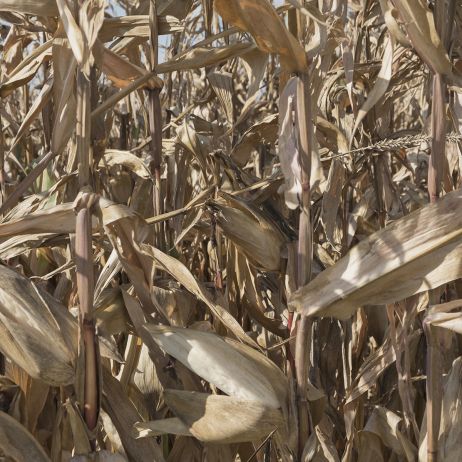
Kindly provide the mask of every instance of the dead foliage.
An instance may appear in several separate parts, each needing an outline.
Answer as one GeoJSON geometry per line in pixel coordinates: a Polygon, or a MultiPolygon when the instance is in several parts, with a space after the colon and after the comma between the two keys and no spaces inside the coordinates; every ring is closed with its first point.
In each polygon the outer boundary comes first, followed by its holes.
{"type": "Polygon", "coordinates": [[[0,0],[0,459],[7,461],[259,462],[454,461],[462,460],[462,151],[462,6],[454,0],[303,1],[299,0],[0,0]]]}

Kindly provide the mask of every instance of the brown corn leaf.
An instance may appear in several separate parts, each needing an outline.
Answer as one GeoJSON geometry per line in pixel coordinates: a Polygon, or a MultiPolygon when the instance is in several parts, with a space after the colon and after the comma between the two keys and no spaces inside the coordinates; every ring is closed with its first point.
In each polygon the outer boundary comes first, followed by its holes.
{"type": "Polygon", "coordinates": [[[258,209],[251,204],[225,193],[221,192],[218,199],[210,202],[210,206],[216,213],[216,218],[218,225],[222,228],[224,233],[247,257],[253,263],[264,270],[269,271],[276,271],[280,268],[281,256],[285,241],[285,237],[270,220],[265,217],[258,209]]]}
{"type": "Polygon", "coordinates": [[[359,110],[353,130],[352,139],[359,126],[359,125],[370,110],[382,97],[385,93],[389,85],[392,75],[393,53],[393,41],[389,38],[388,38],[384,47],[385,47],[381,68],[377,77],[377,81],[375,82],[374,86],[368,95],[366,100],[359,110]]]}
{"type": "Polygon", "coordinates": [[[49,458],[42,447],[27,429],[17,422],[15,419],[4,412],[0,411],[0,455],[5,456],[5,460],[9,460],[17,462],[26,462],[30,461],[43,462],[51,462],[49,458]]]}
{"type": "Polygon", "coordinates": [[[102,404],[103,408],[110,417],[119,434],[127,453],[134,462],[143,462],[150,460],[157,462],[165,462],[161,449],[153,439],[142,439],[136,440],[131,434],[133,425],[140,420],[140,416],[133,403],[129,400],[120,383],[107,369],[103,367],[103,391],[102,404]]]}
{"type": "Polygon", "coordinates": [[[104,155],[100,161],[99,166],[102,167],[111,167],[117,165],[122,165],[132,171],[140,177],[148,179],[152,177],[151,176],[149,169],[141,159],[128,151],[122,151],[113,149],[109,149],[105,151],[104,155]]]}
{"type": "Polygon", "coordinates": [[[66,385],[72,383],[74,379],[74,364],[76,352],[76,329],[75,320],[65,308],[56,300],[44,292],[40,292],[29,280],[10,269],[0,265],[0,348],[3,353],[22,368],[30,375],[54,386],[66,385]],[[53,337],[53,342],[48,341],[53,337]]]}
{"type": "Polygon", "coordinates": [[[16,12],[34,15],[45,16],[56,16],[58,13],[57,5],[55,0],[0,0],[0,11],[16,12]]]}
{"type": "Polygon", "coordinates": [[[268,0],[215,0],[214,7],[224,20],[251,34],[254,38],[259,48],[268,53],[275,53],[280,55],[282,63],[288,72],[305,72],[307,69],[307,63],[304,49],[296,39],[286,28],[283,22],[279,17],[271,4],[268,0]]]}
{"type": "Polygon", "coordinates": [[[240,167],[244,167],[247,163],[253,151],[257,149],[263,143],[274,143],[277,138],[277,131],[276,127],[277,121],[277,114],[270,114],[262,119],[261,121],[256,123],[245,132],[234,146],[231,153],[232,158],[240,167]]]}
{"type": "Polygon", "coordinates": [[[177,417],[176,417],[146,422],[137,422],[133,428],[133,436],[136,438],[140,438],[158,436],[164,434],[172,434],[186,436],[193,436],[186,425],[177,417]]]}
{"type": "Polygon", "coordinates": [[[143,245],[142,248],[144,253],[153,257],[157,265],[165,271],[172,275],[175,279],[200,300],[204,302],[210,310],[223,324],[231,332],[240,340],[247,343],[252,346],[256,346],[255,342],[246,334],[240,325],[232,315],[220,304],[220,300],[216,301],[213,299],[212,295],[191,273],[180,261],[150,246],[143,245]]]}
{"type": "Polygon", "coordinates": [[[84,38],[81,30],[76,21],[66,0],[56,0],[57,5],[62,23],[75,58],[79,65],[83,64],[85,49],[84,38]]]}
{"type": "MultiPolygon", "coordinates": [[[[124,88],[140,77],[147,76],[148,72],[144,69],[123,58],[116,53],[107,48],[98,40],[96,40],[94,48],[96,62],[101,69],[114,84],[117,88],[124,88]]],[[[158,77],[153,75],[142,85],[148,88],[162,88],[163,84],[162,80],[158,77]]]]}
{"type": "MultiPolygon", "coordinates": [[[[105,18],[98,37],[103,42],[109,42],[115,37],[150,37],[149,19],[149,15],[132,15],[130,16],[124,16],[108,18],[105,18]]],[[[168,34],[181,31],[185,28],[178,19],[173,16],[157,16],[158,24],[158,31],[159,35],[168,34]]]]}
{"type": "Polygon", "coordinates": [[[432,11],[430,10],[425,2],[421,0],[396,0],[394,3],[402,19],[413,46],[417,52],[433,72],[446,75],[452,73],[452,66],[445,49],[437,32],[432,11]]]}
{"type": "Polygon", "coordinates": [[[188,329],[160,326],[156,326],[148,323],[145,327],[160,347],[202,378],[212,383],[226,393],[238,399],[254,401],[263,404],[268,407],[278,409],[281,405],[270,381],[255,365],[256,361],[244,356],[234,347],[215,334],[188,329]]]}
{"type": "Polygon", "coordinates": [[[40,112],[50,99],[51,95],[51,91],[53,87],[53,78],[50,78],[43,86],[39,94],[32,105],[22,123],[11,144],[10,150],[11,152],[24,135],[30,126],[34,121],[40,112]]]}
{"type": "Polygon", "coordinates": [[[215,65],[231,58],[240,56],[245,53],[251,50],[255,47],[252,43],[240,42],[224,47],[204,48],[206,47],[196,47],[186,51],[178,56],[173,57],[170,61],[167,61],[158,65],[156,70],[159,74],[169,72],[182,70],[195,69],[215,65]]]}
{"type": "Polygon", "coordinates": [[[233,82],[233,77],[232,73],[220,71],[222,72],[212,72],[208,73],[207,77],[226,115],[226,117],[230,125],[233,125],[234,116],[233,93],[234,93],[233,82]]]}
{"type": "Polygon", "coordinates": [[[48,209],[36,211],[18,219],[9,221],[4,223],[0,223],[0,238],[4,238],[20,234],[41,233],[66,234],[75,232],[75,214],[71,203],[65,203],[48,209]]]}
{"type": "Polygon", "coordinates": [[[5,82],[0,84],[0,95],[2,98],[8,95],[17,88],[29,82],[36,74],[42,64],[50,59],[52,52],[51,47],[54,41],[50,40],[36,48],[33,52],[29,54],[27,58],[22,61],[8,76],[5,82]]]}
{"type": "Polygon", "coordinates": [[[266,436],[283,425],[283,421],[280,411],[254,401],[246,401],[227,396],[216,395],[176,390],[165,390],[164,397],[166,403],[173,412],[185,425],[193,436],[202,441],[225,444],[248,441],[255,441],[266,436]]]}
{"type": "Polygon", "coordinates": [[[351,316],[357,308],[365,304],[383,304],[401,300],[417,293],[437,287],[462,276],[462,269],[458,262],[462,252],[460,216],[462,191],[458,190],[448,194],[437,203],[425,207],[397,221],[380,231],[363,240],[333,266],[324,271],[310,283],[293,294],[290,303],[293,307],[307,315],[330,316],[345,319],[351,316]]]}

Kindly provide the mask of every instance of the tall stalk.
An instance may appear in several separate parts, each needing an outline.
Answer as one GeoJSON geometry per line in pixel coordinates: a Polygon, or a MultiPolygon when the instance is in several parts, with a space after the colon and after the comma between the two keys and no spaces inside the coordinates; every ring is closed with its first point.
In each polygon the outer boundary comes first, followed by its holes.
{"type": "MultiPolygon", "coordinates": [[[[432,99],[431,128],[432,132],[431,153],[428,169],[428,188],[429,200],[432,204],[437,201],[441,192],[441,185],[445,174],[446,156],[446,103],[447,85],[443,75],[435,72],[432,83],[432,99]]],[[[432,330],[430,325],[425,327],[427,342],[427,380],[426,384],[427,396],[427,444],[428,462],[438,462],[438,443],[442,402],[442,382],[441,353],[437,333],[432,330]]],[[[454,1],[450,1],[448,6],[445,1],[436,0],[434,13],[436,29],[446,49],[448,49],[453,20],[448,14],[454,7],[454,1]]]]}
{"type": "MultiPolygon", "coordinates": [[[[77,70],[77,110],[76,131],[79,189],[84,192],[78,196],[74,203],[74,209],[77,216],[76,221],[76,236],[75,253],[78,295],[79,299],[79,357],[83,359],[83,412],[85,422],[89,430],[95,430],[99,414],[99,355],[93,308],[94,286],[94,275],[92,245],[92,209],[99,197],[91,192],[91,176],[92,154],[90,141],[91,137],[91,83],[90,76],[85,73],[81,66],[77,70]]],[[[76,5],[81,7],[83,1],[79,0],[76,5]]],[[[80,17],[77,10],[76,18],[80,17]]]]}
{"type": "MultiPolygon", "coordinates": [[[[311,117],[310,84],[308,73],[299,78],[297,85],[297,125],[299,141],[299,159],[301,170],[302,193],[300,207],[297,256],[297,286],[301,287],[309,282],[311,277],[312,245],[312,228],[310,214],[310,183],[312,140],[313,130],[311,117]]],[[[312,321],[307,316],[302,316],[297,327],[297,332],[295,354],[295,363],[297,392],[299,428],[299,458],[302,454],[304,446],[308,438],[309,432],[309,413],[306,393],[307,387],[310,336],[312,321]]]]}
{"type": "MultiPolygon", "coordinates": [[[[151,151],[152,159],[150,165],[151,173],[154,179],[153,192],[153,208],[154,216],[163,214],[163,201],[161,187],[162,138],[162,117],[160,97],[160,88],[148,89],[149,119],[149,128],[151,139],[151,151]]],[[[150,0],[150,12],[149,16],[150,30],[150,70],[154,73],[158,63],[158,37],[157,14],[157,0],[150,0]]],[[[155,241],[157,246],[162,249],[164,246],[163,231],[164,227],[162,222],[155,225],[156,235],[155,241]]]]}

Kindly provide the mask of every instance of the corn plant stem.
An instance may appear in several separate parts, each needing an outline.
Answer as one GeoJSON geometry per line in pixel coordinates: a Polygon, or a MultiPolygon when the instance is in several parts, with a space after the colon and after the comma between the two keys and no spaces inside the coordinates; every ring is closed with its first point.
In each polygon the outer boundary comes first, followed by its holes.
{"type": "MultiPolygon", "coordinates": [[[[149,128],[151,139],[151,153],[152,157],[151,166],[151,172],[154,178],[153,191],[153,208],[154,216],[163,214],[163,202],[161,184],[162,143],[162,117],[160,97],[160,89],[156,88],[148,90],[149,96],[149,128]]],[[[149,18],[150,30],[150,71],[154,72],[158,63],[158,45],[157,0],[150,0],[149,18]]],[[[155,241],[158,248],[164,249],[164,223],[160,222],[155,225],[155,241]]]]}
{"type": "Polygon", "coordinates": [[[76,129],[77,137],[77,150],[78,166],[79,182],[80,188],[89,185],[90,181],[90,122],[91,118],[90,113],[90,81],[81,70],[78,70],[77,75],[77,125],[76,129]]]}
{"type": "MultiPolygon", "coordinates": [[[[444,175],[445,157],[446,127],[445,100],[446,86],[442,74],[434,74],[433,79],[433,97],[431,119],[432,132],[431,153],[428,169],[428,188],[429,200],[432,204],[438,200],[441,190],[441,183],[444,175]]],[[[442,391],[441,377],[442,373],[441,362],[441,354],[438,343],[435,339],[431,329],[428,325],[426,329],[427,347],[427,379],[426,383],[427,395],[427,444],[428,462],[438,462],[438,443],[441,413],[442,391]]]]}
{"type": "MultiPolygon", "coordinates": [[[[307,73],[298,78],[297,89],[297,112],[296,116],[299,142],[302,190],[302,194],[300,208],[298,246],[297,253],[297,284],[299,288],[308,283],[311,277],[312,244],[310,210],[310,173],[311,169],[312,133],[311,106],[309,88],[309,77],[307,73]]],[[[300,459],[309,434],[309,421],[308,406],[306,394],[308,372],[309,350],[309,340],[312,323],[312,319],[302,316],[298,324],[295,351],[295,366],[297,390],[298,415],[299,425],[298,450],[300,459]]]]}
{"type": "Polygon", "coordinates": [[[445,97],[446,89],[446,85],[444,81],[444,77],[440,74],[433,75],[433,84],[432,88],[433,96],[432,103],[431,124],[432,130],[431,153],[428,169],[428,190],[430,203],[436,202],[441,192],[441,183],[444,175],[445,157],[446,129],[445,97]]]}
{"type": "MultiPolygon", "coordinates": [[[[447,91],[447,86],[441,73],[433,74],[432,89],[431,133],[432,133],[430,161],[428,167],[428,190],[429,200],[432,204],[438,200],[441,190],[441,184],[444,174],[445,162],[446,128],[445,96],[447,91]]],[[[442,373],[440,352],[436,332],[431,329],[430,325],[425,325],[425,330],[427,341],[427,379],[426,383],[427,395],[427,448],[428,462],[438,462],[438,443],[441,413],[442,391],[441,377],[442,373]]],[[[447,30],[445,14],[446,6],[444,1],[436,0],[434,13],[437,32],[444,41],[447,30]]]]}
{"type": "Polygon", "coordinates": [[[81,344],[83,344],[85,361],[84,386],[84,416],[86,424],[90,430],[94,429],[96,425],[98,417],[98,379],[97,348],[95,334],[95,327],[93,315],[93,301],[94,283],[91,238],[91,220],[90,203],[85,200],[81,200],[77,205],[76,234],[76,262],[77,284],[80,307],[80,326],[81,344]]]}
{"type": "Polygon", "coordinates": [[[432,328],[430,324],[424,323],[424,328],[427,341],[427,378],[426,383],[427,405],[427,462],[438,462],[438,443],[440,424],[440,420],[442,405],[442,359],[438,337],[437,329],[432,328]]]}
{"type": "Polygon", "coordinates": [[[5,198],[5,174],[4,170],[5,154],[5,150],[3,130],[2,118],[0,114],[0,206],[4,207],[3,205],[5,198]]]}
{"type": "MultiPolygon", "coordinates": [[[[76,266],[80,313],[79,346],[83,346],[84,368],[84,396],[83,411],[85,423],[90,431],[96,428],[99,412],[99,394],[98,349],[93,312],[94,284],[92,244],[92,236],[91,209],[95,199],[95,194],[85,193],[76,199],[75,210],[77,214],[76,225],[76,266]]],[[[76,84],[77,104],[76,134],[79,186],[81,190],[90,186],[91,178],[92,154],[90,145],[91,135],[91,84],[90,75],[86,75],[80,66],[77,70],[76,84]]],[[[79,0],[73,5],[81,7],[83,2],[79,0]]],[[[76,10],[76,19],[79,20],[79,14],[76,10]]]]}
{"type": "MultiPolygon", "coordinates": [[[[149,90],[149,121],[151,140],[151,146],[152,160],[150,165],[151,173],[154,179],[153,192],[153,202],[154,216],[161,215],[163,212],[163,202],[161,194],[161,178],[162,144],[162,125],[161,106],[159,94],[161,90],[157,89],[149,90]]],[[[163,226],[160,222],[156,227],[157,241],[157,245],[161,247],[163,226]]]]}
{"type": "MultiPolygon", "coordinates": [[[[5,196],[5,173],[4,169],[5,153],[5,149],[4,140],[2,118],[0,114],[0,210],[2,209],[4,204],[5,196]]],[[[0,352],[0,374],[3,375],[5,374],[5,356],[0,352]]],[[[0,215],[2,214],[1,210],[0,215]]]]}

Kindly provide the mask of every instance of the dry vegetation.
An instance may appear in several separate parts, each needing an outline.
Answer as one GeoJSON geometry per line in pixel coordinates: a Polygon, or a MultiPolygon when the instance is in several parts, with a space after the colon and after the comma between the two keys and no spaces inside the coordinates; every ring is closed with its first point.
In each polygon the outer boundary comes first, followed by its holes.
{"type": "Polygon", "coordinates": [[[462,135],[462,5],[455,0],[290,0],[273,4],[267,0],[0,0],[1,65],[0,100],[0,460],[9,462],[50,461],[218,462],[462,461],[462,239],[462,135]]]}

